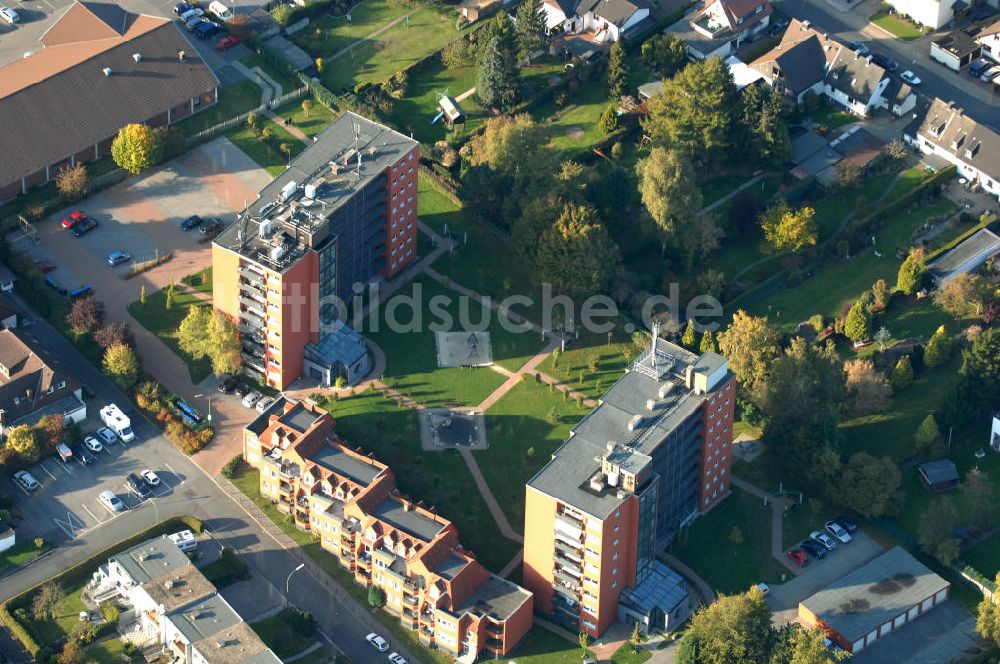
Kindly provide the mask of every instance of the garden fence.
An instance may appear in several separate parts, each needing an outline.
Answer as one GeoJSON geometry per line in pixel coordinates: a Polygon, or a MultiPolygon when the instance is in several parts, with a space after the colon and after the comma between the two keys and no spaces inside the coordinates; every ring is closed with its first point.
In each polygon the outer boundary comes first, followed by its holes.
{"type": "Polygon", "coordinates": [[[260,105],[255,108],[189,136],[186,140],[186,146],[190,148],[215,136],[227,130],[240,125],[245,122],[251,113],[261,113],[282,105],[287,102],[298,99],[309,93],[309,86],[304,86],[273,99],[270,103],[260,105]]]}
{"type": "MultiPolygon", "coordinates": [[[[123,169],[117,168],[104,174],[87,179],[87,196],[100,190],[126,179],[128,173],[123,169]]],[[[46,214],[68,203],[61,196],[54,196],[36,204],[43,209],[46,214]]],[[[11,215],[0,220],[0,232],[6,232],[17,227],[19,223],[18,215],[11,215]]]]}

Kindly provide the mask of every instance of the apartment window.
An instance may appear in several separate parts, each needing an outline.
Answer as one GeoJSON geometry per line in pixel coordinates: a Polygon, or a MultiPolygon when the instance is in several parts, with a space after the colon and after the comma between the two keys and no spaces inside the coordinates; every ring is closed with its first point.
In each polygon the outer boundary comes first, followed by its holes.
{"type": "Polygon", "coordinates": [[[268,490],[272,489],[270,483],[265,481],[266,482],[262,482],[262,485],[263,489],[268,490]]]}
{"type": "Polygon", "coordinates": [[[614,532],[619,532],[620,530],[620,524],[616,524],[614,528],[614,532]]]}
{"type": "Polygon", "coordinates": [[[615,539],[613,542],[613,547],[616,547],[616,549],[619,545],[620,540],[619,539],[615,539]]]}
{"type": "Polygon", "coordinates": [[[705,490],[708,491],[710,488],[710,482],[706,482],[705,486],[705,490]]]}
{"type": "Polygon", "coordinates": [[[612,581],[611,588],[613,589],[617,588],[618,584],[619,583],[615,580],[616,581],[612,581]]]}

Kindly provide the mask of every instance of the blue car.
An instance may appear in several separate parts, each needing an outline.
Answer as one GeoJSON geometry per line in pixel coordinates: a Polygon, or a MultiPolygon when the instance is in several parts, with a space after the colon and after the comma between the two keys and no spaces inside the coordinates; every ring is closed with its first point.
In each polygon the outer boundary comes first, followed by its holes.
{"type": "Polygon", "coordinates": [[[108,255],[106,260],[109,266],[113,267],[130,261],[131,257],[129,253],[119,251],[108,255]]]}
{"type": "Polygon", "coordinates": [[[93,289],[90,285],[83,285],[69,292],[70,299],[75,300],[87,296],[91,294],[93,289]]]}
{"type": "Polygon", "coordinates": [[[196,37],[200,39],[205,39],[221,31],[221,28],[216,24],[210,21],[205,21],[197,26],[194,31],[196,37]]]}

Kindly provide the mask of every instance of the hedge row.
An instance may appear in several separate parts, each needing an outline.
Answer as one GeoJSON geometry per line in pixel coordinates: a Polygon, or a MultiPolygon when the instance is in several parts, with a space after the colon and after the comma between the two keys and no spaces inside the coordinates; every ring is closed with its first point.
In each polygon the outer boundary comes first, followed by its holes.
{"type": "Polygon", "coordinates": [[[34,659],[40,647],[24,626],[19,623],[12,615],[11,608],[27,608],[33,595],[44,583],[55,582],[67,586],[73,585],[90,577],[97,566],[112,556],[146,540],[185,528],[189,529],[196,533],[202,533],[202,524],[200,520],[191,516],[174,517],[130,537],[98,553],[94,554],[57,575],[26,590],[0,605],[0,619],[34,659]]]}
{"type": "Polygon", "coordinates": [[[873,230],[880,226],[883,221],[904,209],[914,202],[920,199],[925,191],[932,186],[950,179],[956,175],[956,169],[955,165],[950,165],[926,179],[911,191],[901,196],[880,205],[864,216],[852,220],[848,226],[853,230],[873,230]]]}

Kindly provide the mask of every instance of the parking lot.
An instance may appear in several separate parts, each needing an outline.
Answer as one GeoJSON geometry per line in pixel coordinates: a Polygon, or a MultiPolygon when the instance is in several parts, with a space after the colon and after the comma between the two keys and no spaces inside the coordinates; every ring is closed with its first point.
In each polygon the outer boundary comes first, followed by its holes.
{"type": "MultiPolygon", "coordinates": [[[[156,501],[173,496],[188,478],[173,468],[153,446],[144,444],[144,436],[138,435],[132,443],[119,442],[104,446],[103,452],[91,454],[96,460],[86,467],[73,458],[66,463],[57,457],[48,457],[28,469],[41,486],[30,493],[5,475],[0,479],[0,493],[14,497],[16,510],[21,514],[17,522],[19,536],[29,540],[39,536],[56,545],[72,540],[103,524],[139,509],[157,510],[156,501]],[[139,474],[148,468],[159,476],[159,486],[151,487],[152,497],[144,501],[129,492],[124,480],[131,473],[139,474]],[[127,511],[112,513],[97,497],[105,490],[112,491],[125,505],[127,511]]],[[[89,416],[83,430],[89,435],[100,425],[94,418],[100,406],[92,402],[87,404],[89,416]]]]}

